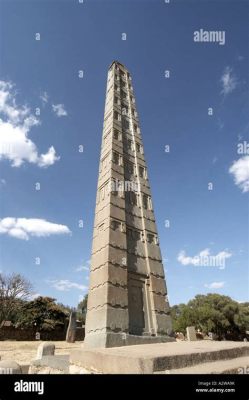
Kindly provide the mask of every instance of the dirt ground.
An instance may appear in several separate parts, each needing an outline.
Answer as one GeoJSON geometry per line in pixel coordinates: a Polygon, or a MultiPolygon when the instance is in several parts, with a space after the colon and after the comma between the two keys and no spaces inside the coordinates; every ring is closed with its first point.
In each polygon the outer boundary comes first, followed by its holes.
{"type": "MultiPolygon", "coordinates": [[[[12,360],[16,361],[19,365],[26,365],[30,363],[30,361],[36,358],[37,349],[41,341],[0,341],[0,360],[12,360]]],[[[55,354],[69,354],[72,349],[77,349],[81,347],[82,342],[68,343],[64,341],[55,341],[55,354]]]]}

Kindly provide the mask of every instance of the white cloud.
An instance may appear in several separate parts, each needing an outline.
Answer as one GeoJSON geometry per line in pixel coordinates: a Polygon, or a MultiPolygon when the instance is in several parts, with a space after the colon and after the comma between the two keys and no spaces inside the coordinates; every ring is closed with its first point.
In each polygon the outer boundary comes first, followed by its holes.
{"type": "Polygon", "coordinates": [[[47,92],[45,91],[40,95],[40,100],[41,98],[43,104],[44,106],[47,102],[48,104],[48,99],[49,97],[47,92]]]}
{"type": "Polygon", "coordinates": [[[249,190],[249,156],[247,155],[246,155],[233,162],[232,166],[229,169],[229,173],[233,175],[235,184],[243,191],[241,192],[248,192],[249,190]]]}
{"type": "Polygon", "coordinates": [[[68,291],[71,289],[87,290],[87,286],[83,285],[73,282],[72,282],[68,280],[53,280],[55,281],[50,281],[51,285],[56,289],[60,291],[68,291]]]}
{"type": "Polygon", "coordinates": [[[89,268],[86,266],[80,266],[76,268],[75,271],[78,272],[85,271],[89,271],[89,268]]]}
{"type": "Polygon", "coordinates": [[[0,220],[0,234],[6,234],[13,237],[24,240],[29,240],[30,236],[41,237],[47,237],[52,235],[67,234],[71,233],[67,226],[50,222],[43,219],[37,219],[17,218],[7,217],[0,220]]]}
{"type": "Polygon", "coordinates": [[[0,182],[0,186],[2,186],[6,185],[6,180],[5,179],[1,179],[0,182]]]}
{"type": "Polygon", "coordinates": [[[207,266],[222,266],[224,267],[226,259],[231,257],[232,255],[233,254],[225,250],[220,252],[215,255],[210,255],[210,249],[206,248],[194,256],[187,256],[185,251],[181,250],[178,255],[177,259],[182,265],[207,266]]]}
{"type": "Polygon", "coordinates": [[[56,104],[58,105],[52,104],[52,108],[55,114],[59,117],[66,116],[68,115],[66,109],[65,111],[65,106],[62,104],[56,104]]]}
{"type": "Polygon", "coordinates": [[[33,300],[34,300],[42,295],[39,293],[34,293],[30,295],[30,299],[33,300]]]}
{"type": "Polygon", "coordinates": [[[234,91],[237,86],[238,82],[236,77],[233,73],[233,69],[228,66],[227,66],[224,71],[220,80],[221,80],[222,86],[221,94],[222,94],[225,96],[234,91]]]}
{"type": "Polygon", "coordinates": [[[18,167],[25,162],[29,162],[37,165],[41,167],[46,167],[55,163],[59,158],[56,154],[52,145],[46,154],[39,155],[37,147],[33,141],[28,136],[31,129],[40,124],[39,119],[31,113],[31,110],[26,106],[18,106],[16,103],[14,88],[13,84],[9,82],[0,81],[0,159],[8,159],[13,167],[18,167]]]}
{"type": "Polygon", "coordinates": [[[56,156],[56,152],[53,146],[51,146],[46,154],[41,154],[38,164],[38,165],[42,167],[46,167],[54,164],[55,162],[56,161],[60,159],[61,158],[56,156]]]}
{"type": "Polygon", "coordinates": [[[225,283],[226,282],[213,282],[210,284],[205,284],[204,286],[210,289],[219,289],[224,287],[225,283]]]}

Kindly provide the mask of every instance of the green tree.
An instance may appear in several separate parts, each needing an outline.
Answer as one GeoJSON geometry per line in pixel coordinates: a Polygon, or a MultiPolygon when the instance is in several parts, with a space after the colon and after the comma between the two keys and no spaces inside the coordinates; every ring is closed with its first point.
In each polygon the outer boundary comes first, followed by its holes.
{"type": "Polygon", "coordinates": [[[240,304],[229,297],[216,294],[209,294],[205,295],[197,295],[194,299],[189,301],[187,305],[182,304],[171,307],[171,313],[173,321],[173,326],[175,331],[180,331],[185,332],[187,326],[193,325],[197,329],[199,329],[206,334],[209,332],[215,333],[219,339],[226,338],[235,340],[242,339],[246,334],[249,329],[249,308],[248,303],[240,304]]]}
{"type": "Polygon", "coordinates": [[[20,308],[25,300],[26,300],[31,296],[32,292],[32,286],[30,282],[25,278],[22,275],[13,273],[14,274],[6,275],[0,273],[0,324],[6,320],[16,321],[20,308]]]}
{"type": "Polygon", "coordinates": [[[87,308],[88,294],[86,294],[83,300],[81,300],[77,307],[77,318],[83,322],[84,323],[85,323],[87,308]]]}
{"type": "Polygon", "coordinates": [[[32,301],[26,302],[21,307],[17,325],[23,327],[36,327],[38,331],[47,330],[53,330],[58,327],[64,327],[68,319],[69,313],[65,311],[65,309],[59,305],[55,303],[55,299],[48,297],[42,297],[40,296],[32,301]]]}

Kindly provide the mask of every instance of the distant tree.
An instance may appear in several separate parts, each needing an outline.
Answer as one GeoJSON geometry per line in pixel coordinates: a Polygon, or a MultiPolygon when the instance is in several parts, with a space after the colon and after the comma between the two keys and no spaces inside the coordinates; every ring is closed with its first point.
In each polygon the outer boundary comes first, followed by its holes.
{"type": "Polygon", "coordinates": [[[186,305],[182,304],[171,307],[171,313],[173,321],[173,326],[175,331],[185,331],[187,326],[193,325],[197,330],[198,328],[205,333],[212,332],[216,334],[219,339],[225,338],[229,338],[234,340],[243,338],[249,329],[249,310],[248,303],[241,304],[231,299],[230,297],[217,294],[209,294],[205,295],[198,295],[186,305]]]}
{"type": "Polygon", "coordinates": [[[81,320],[82,320],[83,323],[85,323],[87,308],[88,294],[87,294],[83,297],[85,298],[81,301],[80,302],[77,307],[77,318],[81,320]]]}
{"type": "Polygon", "coordinates": [[[13,273],[14,274],[6,275],[0,273],[0,323],[6,320],[10,320],[14,323],[17,316],[22,303],[30,297],[32,293],[32,284],[25,278],[22,275],[13,273]]]}
{"type": "Polygon", "coordinates": [[[244,332],[249,331],[249,303],[247,302],[245,303],[239,303],[239,308],[238,312],[235,316],[234,319],[236,324],[241,332],[244,332]]]}
{"type": "Polygon", "coordinates": [[[70,315],[70,314],[74,309],[74,308],[68,305],[64,305],[63,303],[57,303],[57,304],[66,314],[70,315]]]}
{"type": "Polygon", "coordinates": [[[67,323],[69,314],[64,308],[59,305],[55,303],[55,299],[48,297],[41,297],[41,296],[29,302],[25,302],[20,309],[20,313],[17,325],[23,327],[27,327],[32,328],[36,327],[38,331],[47,330],[53,330],[58,327],[63,327],[67,323]]]}

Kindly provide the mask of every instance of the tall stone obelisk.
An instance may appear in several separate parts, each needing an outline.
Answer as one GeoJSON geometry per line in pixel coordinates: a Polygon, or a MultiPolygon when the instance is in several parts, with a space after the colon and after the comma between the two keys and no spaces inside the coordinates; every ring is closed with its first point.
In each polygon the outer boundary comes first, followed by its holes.
{"type": "Polygon", "coordinates": [[[169,336],[172,332],[164,273],[148,178],[135,101],[130,75],[126,68],[121,63],[114,61],[109,68],[108,74],[103,133],[101,151],[94,227],[89,291],[86,321],[86,335],[84,345],[88,347],[112,347],[133,344],[161,342],[172,340],[169,336]]]}

